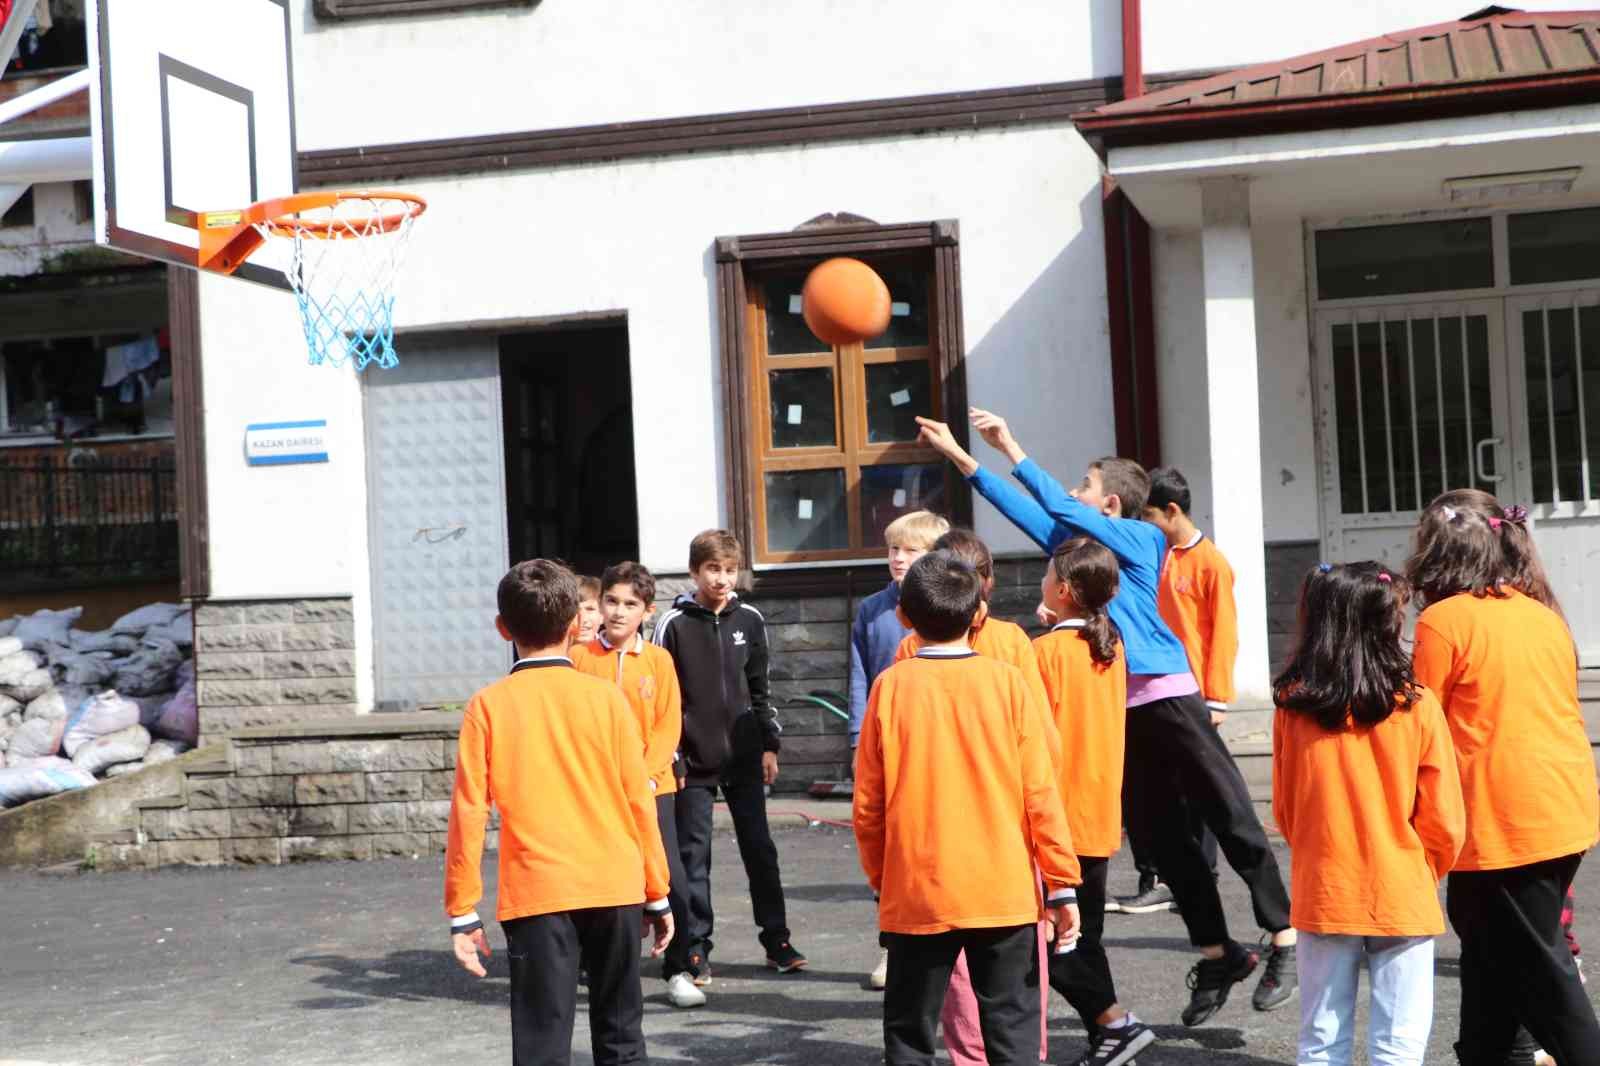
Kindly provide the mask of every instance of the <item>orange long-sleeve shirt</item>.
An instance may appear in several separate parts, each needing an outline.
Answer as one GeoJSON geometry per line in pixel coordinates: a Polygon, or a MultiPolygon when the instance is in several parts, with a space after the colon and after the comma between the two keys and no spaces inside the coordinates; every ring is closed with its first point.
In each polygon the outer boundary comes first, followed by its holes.
{"type": "Polygon", "coordinates": [[[1088,642],[1082,638],[1082,620],[1068,620],[1033,642],[1039,669],[1062,746],[1058,783],[1078,856],[1108,857],[1118,850],[1121,840],[1121,790],[1124,761],[1126,702],[1126,666],[1119,643],[1115,660],[1107,665],[1095,662],[1088,642]]]}
{"type": "Polygon", "coordinates": [[[1467,871],[1511,868],[1582,852],[1600,839],[1600,807],[1595,768],[1578,699],[1576,653],[1571,635],[1560,615],[1521,593],[1510,589],[1502,596],[1454,595],[1424,609],[1416,626],[1414,660],[1417,679],[1437,692],[1451,730],[1466,804],[1468,837],[1454,868],[1467,871]]]}
{"type": "Polygon", "coordinates": [[[1229,563],[1212,541],[1198,533],[1190,544],[1172,548],[1167,555],[1158,590],[1158,612],[1184,646],[1190,667],[1206,701],[1216,704],[1228,704],[1236,698],[1234,671],[1238,651],[1237,618],[1234,596],[1234,575],[1229,563]]]}
{"type": "Polygon", "coordinates": [[[861,862],[871,886],[880,894],[879,927],[888,933],[929,934],[961,928],[992,928],[1028,924],[1041,918],[1036,863],[1052,899],[1082,879],[1040,724],[1048,716],[1018,669],[970,652],[956,657],[928,653],[892,665],[873,684],[857,754],[852,818],[861,862]]]}
{"type": "Polygon", "coordinates": [[[444,907],[452,918],[472,912],[482,897],[481,863],[485,829],[491,804],[501,813],[497,918],[501,920],[561,911],[664,901],[668,890],[668,870],[644,763],[644,744],[634,716],[615,685],[581,674],[564,658],[523,660],[510,676],[481,689],[470,701],[462,723],[447,840],[444,907]]]}
{"type": "MultiPolygon", "coordinates": [[[[1044,734],[1053,769],[1059,773],[1063,759],[1062,740],[1050,710],[1052,702],[1044,684],[1033,644],[1024,629],[1014,623],[986,615],[969,633],[969,646],[974,653],[1015,666],[1022,673],[1027,684],[1037,699],[1037,706],[1043,709],[1044,734]]],[[[915,657],[926,642],[913,630],[897,646],[894,662],[898,662],[915,657]]]]}
{"type": "Polygon", "coordinates": [[[1449,730],[1436,696],[1424,688],[1419,701],[1372,727],[1354,727],[1330,734],[1309,715],[1278,709],[1273,727],[1273,814],[1289,845],[1292,859],[1291,921],[1294,928],[1312,933],[1404,937],[1439,935],[1445,930],[1437,893],[1438,880],[1453,866],[1466,833],[1466,814],[1449,730]]]}
{"type": "Polygon", "coordinates": [[[586,644],[573,646],[572,654],[573,665],[581,672],[613,682],[619,686],[635,716],[645,741],[645,764],[656,796],[676,792],[673,762],[681,738],[682,724],[681,694],[676,670],[671,655],[663,648],[650,643],[637,633],[624,647],[611,647],[602,633],[586,644]]]}

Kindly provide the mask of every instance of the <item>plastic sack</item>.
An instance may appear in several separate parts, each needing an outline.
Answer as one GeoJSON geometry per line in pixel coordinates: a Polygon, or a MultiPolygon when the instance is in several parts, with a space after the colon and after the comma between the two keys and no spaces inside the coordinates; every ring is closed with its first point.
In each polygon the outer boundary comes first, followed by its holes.
{"type": "Polygon", "coordinates": [[[186,658],[174,642],[157,637],[146,637],[136,655],[122,662],[114,677],[114,686],[121,694],[132,696],[152,695],[173,690],[175,673],[186,658]]]}
{"type": "MultiPolygon", "coordinates": [[[[123,697],[112,689],[82,702],[68,717],[62,740],[62,747],[68,757],[74,757],[83,746],[96,739],[140,724],[140,709],[138,703],[123,697]]],[[[144,757],[142,751],[134,758],[144,757]]]]}
{"type": "Polygon", "coordinates": [[[0,657],[8,656],[23,651],[23,646],[21,640],[9,635],[0,637],[0,657]]]}
{"type": "Polygon", "coordinates": [[[0,808],[10,807],[70,790],[91,786],[96,782],[89,773],[63,759],[43,760],[37,765],[0,769],[0,808]]]}
{"type": "Polygon", "coordinates": [[[179,741],[168,739],[155,739],[143,759],[143,764],[148,766],[172,760],[186,751],[191,747],[179,741]]]}
{"type": "Polygon", "coordinates": [[[144,768],[146,764],[144,761],[133,761],[135,762],[120,763],[107,767],[104,774],[107,779],[135,772],[144,768]]]}
{"type": "Polygon", "coordinates": [[[9,675],[8,679],[0,681],[0,690],[19,702],[28,703],[51,690],[54,686],[54,676],[48,668],[36,667],[24,673],[9,675]]]}
{"type": "Polygon", "coordinates": [[[61,740],[65,725],[65,719],[35,718],[24,721],[11,736],[6,752],[7,766],[11,766],[24,759],[58,755],[61,749],[61,740]]]}
{"type": "Polygon", "coordinates": [[[19,680],[40,667],[42,659],[30,652],[18,650],[0,657],[0,686],[7,686],[19,680]]]}
{"type": "Polygon", "coordinates": [[[195,681],[191,678],[176,692],[163,710],[151,730],[156,736],[180,742],[190,748],[198,743],[198,716],[195,681]]]}
{"type": "Polygon", "coordinates": [[[63,719],[68,718],[68,707],[58,689],[52,689],[37,697],[28,703],[23,713],[23,720],[38,718],[63,719]]]}
{"type": "Polygon", "coordinates": [[[47,644],[70,645],[70,630],[83,613],[83,607],[74,607],[62,611],[40,610],[22,619],[12,635],[27,648],[40,648],[47,644]]]}
{"type": "Polygon", "coordinates": [[[141,636],[152,627],[164,626],[170,623],[180,614],[187,613],[185,605],[166,603],[152,603],[139,608],[117,619],[110,628],[110,633],[141,636]]]}
{"type": "Polygon", "coordinates": [[[116,764],[141,760],[151,745],[150,733],[143,727],[135,724],[116,732],[99,737],[80,747],[72,757],[73,765],[89,773],[97,776],[109,767],[116,764]]]}
{"type": "Polygon", "coordinates": [[[69,633],[71,649],[81,653],[109,652],[117,656],[132,655],[138,648],[139,640],[135,635],[107,632],[92,632],[74,629],[69,633]]]}

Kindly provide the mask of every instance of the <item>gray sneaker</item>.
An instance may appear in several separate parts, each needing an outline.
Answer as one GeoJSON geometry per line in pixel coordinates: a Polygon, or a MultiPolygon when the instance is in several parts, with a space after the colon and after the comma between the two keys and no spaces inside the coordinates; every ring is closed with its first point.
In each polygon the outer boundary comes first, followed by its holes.
{"type": "Polygon", "coordinates": [[[1118,910],[1122,913],[1137,915],[1177,910],[1175,899],[1168,885],[1152,878],[1141,879],[1139,892],[1131,896],[1117,897],[1118,910]]]}

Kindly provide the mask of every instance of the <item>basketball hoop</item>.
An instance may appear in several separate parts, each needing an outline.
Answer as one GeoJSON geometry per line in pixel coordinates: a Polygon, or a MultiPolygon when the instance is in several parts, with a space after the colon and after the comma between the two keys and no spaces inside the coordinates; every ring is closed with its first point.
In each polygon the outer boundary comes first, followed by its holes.
{"type": "Polygon", "coordinates": [[[406,192],[377,191],[308,193],[257,203],[243,210],[201,213],[197,220],[200,237],[199,266],[231,275],[269,238],[292,241],[292,264],[286,273],[298,303],[311,363],[339,366],[352,362],[358,371],[372,364],[388,369],[398,364],[393,345],[393,288],[415,221],[427,207],[424,199],[406,192]]]}

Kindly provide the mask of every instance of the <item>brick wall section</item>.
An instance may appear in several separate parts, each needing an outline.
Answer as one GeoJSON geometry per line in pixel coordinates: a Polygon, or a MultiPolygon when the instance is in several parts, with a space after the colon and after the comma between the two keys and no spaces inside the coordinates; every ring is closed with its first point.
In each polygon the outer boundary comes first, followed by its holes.
{"type": "MultiPolygon", "coordinates": [[[[243,730],[223,742],[224,760],[206,772],[187,773],[182,795],[145,802],[134,838],[98,844],[97,864],[116,868],[226,863],[266,864],[329,859],[361,860],[440,853],[445,845],[460,718],[459,714],[387,715],[384,722],[352,724],[347,735],[318,736],[313,726],[297,736],[293,728],[243,730]]],[[[492,819],[485,847],[498,848],[497,819],[492,819]]]]}
{"type": "MultiPolygon", "coordinates": [[[[882,584],[869,584],[856,596],[785,598],[769,596],[749,598],[765,618],[772,651],[770,674],[783,732],[780,775],[773,792],[803,792],[817,780],[842,780],[853,776],[847,724],[827,710],[798,700],[813,690],[836,693],[844,707],[848,689],[848,645],[851,622],[860,600],[881,590],[882,584]]],[[[1033,616],[1044,563],[1042,555],[1035,559],[996,560],[996,585],[990,604],[996,615],[1024,625],[1033,636],[1043,631],[1033,616]]],[[[686,576],[658,577],[657,618],[680,592],[692,592],[692,583],[686,576]]],[[[882,582],[889,580],[886,566],[882,582]]]]}
{"type": "Polygon", "coordinates": [[[202,739],[241,729],[297,721],[319,720],[357,712],[355,676],[355,632],[350,598],[205,603],[197,605],[194,617],[197,691],[202,739]]]}

